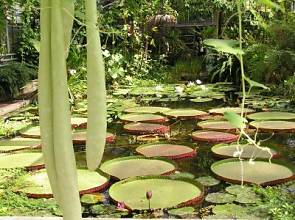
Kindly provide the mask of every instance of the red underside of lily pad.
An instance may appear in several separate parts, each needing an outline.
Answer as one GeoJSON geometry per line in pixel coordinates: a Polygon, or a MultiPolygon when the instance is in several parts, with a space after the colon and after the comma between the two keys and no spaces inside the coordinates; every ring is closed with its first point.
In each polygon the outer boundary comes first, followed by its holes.
{"type": "MultiPolygon", "coordinates": [[[[73,133],[73,144],[76,145],[82,145],[86,144],[86,132],[75,132],[77,133],[73,133]]],[[[110,144],[115,142],[116,136],[117,135],[107,132],[106,141],[106,143],[110,144]]]]}
{"type": "Polygon", "coordinates": [[[237,141],[239,136],[234,134],[222,132],[212,131],[197,131],[192,134],[192,140],[196,141],[200,141],[212,143],[230,143],[236,141],[237,141]]]}
{"type": "Polygon", "coordinates": [[[124,131],[128,133],[136,135],[147,134],[165,134],[169,132],[170,130],[171,129],[167,126],[158,124],[144,123],[129,123],[131,124],[126,124],[124,127],[124,131]]]}

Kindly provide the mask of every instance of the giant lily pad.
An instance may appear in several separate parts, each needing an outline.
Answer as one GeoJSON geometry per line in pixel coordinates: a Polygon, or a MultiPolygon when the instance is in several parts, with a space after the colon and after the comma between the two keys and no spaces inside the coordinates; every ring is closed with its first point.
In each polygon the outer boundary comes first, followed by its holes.
{"type": "Polygon", "coordinates": [[[163,113],[170,110],[170,108],[160,107],[146,106],[142,106],[140,107],[134,107],[125,109],[124,112],[129,113],[147,113],[151,114],[158,113],[163,113]]]}
{"type": "Polygon", "coordinates": [[[110,160],[103,163],[100,168],[104,172],[110,175],[119,179],[123,179],[131,177],[139,176],[154,175],[159,175],[168,174],[174,172],[176,168],[175,164],[171,161],[166,159],[156,158],[148,158],[140,156],[132,156],[128,157],[123,157],[110,160]]]}
{"type": "Polygon", "coordinates": [[[211,169],[217,176],[219,178],[232,183],[239,183],[243,181],[245,183],[251,183],[261,185],[271,185],[281,183],[295,178],[294,169],[290,166],[283,163],[275,162],[269,163],[269,160],[256,160],[252,162],[246,161],[241,161],[238,159],[228,159],[216,162],[211,166],[211,169]]]}
{"type": "Polygon", "coordinates": [[[262,121],[271,120],[271,121],[278,120],[294,120],[295,118],[295,113],[283,112],[257,112],[259,113],[254,113],[247,116],[249,119],[258,121],[262,121]]]}
{"type": "MultiPolygon", "coordinates": [[[[77,145],[81,145],[86,144],[86,138],[87,134],[86,131],[76,131],[78,132],[74,132],[72,136],[73,138],[73,143],[77,145]]],[[[106,143],[113,143],[115,140],[115,135],[111,133],[107,132],[106,135],[106,143]]]]}
{"type": "Polygon", "coordinates": [[[251,123],[250,121],[250,126],[257,129],[261,132],[295,132],[295,122],[281,121],[252,121],[251,123]]]}
{"type": "Polygon", "coordinates": [[[175,118],[181,120],[186,120],[197,119],[207,115],[209,114],[205,112],[193,109],[175,109],[165,112],[165,116],[166,115],[169,117],[175,118]]]}
{"type": "MultiPolygon", "coordinates": [[[[242,108],[238,107],[223,107],[221,108],[216,108],[209,110],[209,113],[213,114],[222,115],[226,112],[233,112],[237,114],[241,114],[241,112],[242,108]]],[[[255,110],[247,108],[244,108],[244,114],[249,114],[255,112],[255,110]]]]}
{"type": "Polygon", "coordinates": [[[8,139],[4,139],[0,140],[0,146],[27,146],[36,147],[41,145],[41,140],[39,139],[34,138],[30,138],[14,137],[16,138],[8,139]]]}
{"type": "Polygon", "coordinates": [[[149,176],[145,177],[141,177],[133,178],[118,182],[111,186],[109,193],[112,199],[118,202],[124,202],[127,208],[134,210],[144,210],[149,209],[149,203],[146,197],[146,192],[151,190],[152,194],[150,201],[151,209],[158,209],[169,208],[186,205],[187,204],[196,204],[201,202],[203,198],[203,190],[202,186],[195,182],[184,179],[170,179],[169,177],[159,176],[149,176]]]}
{"type": "Polygon", "coordinates": [[[40,134],[40,127],[38,126],[32,126],[34,127],[30,127],[30,128],[23,131],[20,131],[21,136],[25,138],[35,138],[40,139],[41,135],[40,134]]]}
{"type": "Polygon", "coordinates": [[[87,118],[83,118],[75,117],[76,118],[71,118],[71,123],[73,128],[86,128],[87,126],[87,118]]]}
{"type": "Polygon", "coordinates": [[[138,122],[140,123],[132,123],[124,125],[124,130],[128,133],[137,135],[142,134],[165,134],[169,132],[170,130],[171,129],[167,126],[158,124],[146,123],[142,123],[138,122]]]}
{"type": "Polygon", "coordinates": [[[196,155],[196,149],[193,149],[187,146],[171,144],[151,144],[147,145],[143,145],[136,148],[136,151],[141,154],[147,157],[152,157],[159,156],[168,158],[173,159],[180,159],[185,158],[192,157],[196,155]]]}
{"type": "Polygon", "coordinates": [[[0,157],[0,169],[13,168],[26,168],[30,170],[44,168],[44,164],[43,157],[42,153],[36,152],[24,152],[26,153],[6,154],[1,154],[0,157]]]}
{"type": "Polygon", "coordinates": [[[238,140],[238,135],[233,134],[229,133],[213,131],[197,131],[192,133],[192,139],[195,141],[200,141],[212,143],[230,143],[238,140]]]}
{"type": "Polygon", "coordinates": [[[210,120],[206,120],[208,121],[203,121],[198,123],[197,126],[201,128],[201,129],[208,130],[222,131],[235,132],[236,130],[237,129],[233,126],[231,124],[229,121],[224,121],[210,120]]]}
{"type": "MultiPolygon", "coordinates": [[[[17,191],[25,193],[30,197],[37,198],[49,198],[53,196],[49,181],[47,174],[45,170],[41,170],[33,173],[28,174],[23,180],[24,182],[24,186],[19,188],[17,191]]],[[[78,188],[81,195],[98,191],[105,189],[109,184],[109,177],[101,172],[92,171],[81,169],[77,169],[78,184],[78,188]]]]}
{"type": "MultiPolygon", "coordinates": [[[[262,150],[251,144],[242,144],[244,145],[232,144],[229,145],[225,144],[219,144],[212,147],[211,150],[214,154],[216,156],[220,158],[227,158],[238,157],[239,155],[237,151],[237,149],[242,150],[241,154],[241,158],[259,158],[266,159],[271,157],[269,156],[271,156],[267,150],[262,150]]],[[[271,154],[272,152],[272,157],[275,158],[279,156],[278,152],[273,149],[270,149],[271,154]]],[[[264,149],[266,149],[265,146],[264,149]]]]}
{"type": "Polygon", "coordinates": [[[168,121],[169,120],[165,117],[160,115],[150,114],[145,114],[131,113],[133,114],[128,114],[120,116],[120,119],[125,122],[140,122],[157,123],[163,123],[168,121]]]}

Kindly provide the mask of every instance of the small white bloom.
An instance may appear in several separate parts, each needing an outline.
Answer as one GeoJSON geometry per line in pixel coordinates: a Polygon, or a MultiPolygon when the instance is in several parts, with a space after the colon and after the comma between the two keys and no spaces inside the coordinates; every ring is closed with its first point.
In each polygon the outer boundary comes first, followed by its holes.
{"type": "Polygon", "coordinates": [[[76,74],[76,70],[74,69],[69,69],[69,73],[72,75],[75,75],[76,74]]]}
{"type": "Polygon", "coordinates": [[[163,89],[161,85],[157,85],[155,88],[156,91],[162,91],[163,89]]]}
{"type": "Polygon", "coordinates": [[[195,86],[194,82],[192,82],[190,81],[187,85],[187,87],[190,87],[195,86]]]}
{"type": "Polygon", "coordinates": [[[202,81],[198,79],[197,78],[196,82],[198,85],[202,84],[202,81]]]}
{"type": "Polygon", "coordinates": [[[163,96],[160,94],[156,94],[156,97],[161,98],[163,96]]]}
{"type": "Polygon", "coordinates": [[[175,87],[175,92],[181,94],[183,92],[184,88],[180,86],[176,86],[178,87],[175,87]]]}

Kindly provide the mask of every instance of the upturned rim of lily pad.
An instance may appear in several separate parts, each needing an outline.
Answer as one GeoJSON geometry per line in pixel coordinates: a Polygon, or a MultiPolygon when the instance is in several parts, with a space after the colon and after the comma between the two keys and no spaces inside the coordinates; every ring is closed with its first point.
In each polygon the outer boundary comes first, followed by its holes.
{"type": "Polygon", "coordinates": [[[170,108],[165,107],[149,106],[136,106],[138,107],[133,107],[124,109],[124,112],[127,113],[147,113],[151,114],[158,113],[165,113],[165,112],[170,110],[170,108]]]}
{"type": "MultiPolygon", "coordinates": [[[[113,193],[112,191],[117,188],[125,184],[132,182],[144,180],[153,180],[153,179],[173,181],[179,182],[179,181],[183,182],[187,184],[190,184],[197,188],[200,193],[194,197],[188,200],[179,203],[173,206],[173,205],[165,207],[159,207],[162,208],[178,208],[191,205],[196,205],[202,203],[204,199],[204,186],[196,181],[185,178],[177,177],[179,178],[172,178],[169,176],[147,175],[149,176],[143,176],[133,177],[123,180],[120,181],[112,185],[109,190],[110,198],[111,196],[112,201],[117,202],[123,202],[121,201],[117,201],[117,199],[112,195],[113,193]]],[[[129,205],[125,203],[125,207],[129,210],[149,210],[148,206],[145,208],[137,209],[139,208],[134,208],[129,205]]],[[[165,199],[165,197],[161,197],[161,199],[165,199]]],[[[187,192],[184,189],[183,193],[187,192]]],[[[156,208],[154,209],[158,209],[160,208],[156,208]]],[[[167,185],[166,183],[165,186],[167,185]]]]}
{"type": "Polygon", "coordinates": [[[140,145],[140,146],[136,148],[136,152],[147,157],[163,157],[168,158],[174,160],[184,159],[193,157],[197,155],[197,148],[192,148],[188,146],[175,144],[163,143],[154,143],[150,144],[140,145]],[[167,147],[169,149],[170,146],[171,148],[169,151],[168,149],[169,155],[167,153],[165,156],[165,150],[161,152],[161,147],[163,148],[167,147]],[[147,152],[145,151],[149,149],[152,148],[154,149],[154,153],[151,153],[154,155],[150,155],[149,152],[147,152]],[[177,151],[177,148],[181,148],[183,149],[181,153],[180,149],[178,152],[175,152],[176,149],[177,151]],[[174,153],[173,152],[174,149],[174,153]],[[157,153],[158,151],[158,155],[157,153]]]}
{"type": "MultiPolygon", "coordinates": [[[[86,139],[87,135],[86,130],[78,130],[72,133],[73,144],[76,145],[82,145],[86,144],[86,139]],[[79,138],[76,136],[78,135],[81,134],[81,137],[79,138]]],[[[108,132],[106,132],[106,142],[107,144],[111,144],[111,143],[115,142],[116,136],[115,134],[108,132]]]]}
{"type": "Polygon", "coordinates": [[[174,118],[180,120],[193,120],[200,119],[200,118],[208,115],[208,113],[204,111],[196,110],[198,109],[188,108],[180,108],[178,109],[171,109],[171,110],[164,113],[167,116],[171,118],[174,118]]]}
{"type": "MultiPolygon", "coordinates": [[[[135,156],[124,156],[126,157],[121,157],[112,159],[104,162],[100,165],[100,169],[101,171],[106,173],[116,180],[120,180],[135,177],[133,176],[121,177],[117,175],[112,172],[106,170],[107,166],[112,164],[128,160],[145,160],[145,161],[149,160],[154,162],[159,161],[162,163],[163,162],[174,168],[165,169],[165,171],[160,173],[155,173],[158,175],[169,175],[173,173],[177,170],[177,165],[174,161],[167,158],[161,157],[155,157],[135,156]]],[[[122,173],[125,169],[129,169],[130,171],[130,167],[121,167],[121,165],[116,165],[121,169],[122,173]]],[[[142,176],[153,175],[151,174],[141,174],[139,173],[134,176],[142,176]]]]}
{"type": "Polygon", "coordinates": [[[225,120],[206,120],[204,121],[198,122],[197,125],[200,128],[204,130],[210,130],[215,131],[228,132],[232,133],[237,131],[237,128],[233,126],[232,126],[230,122],[225,120]]]}
{"type": "Polygon", "coordinates": [[[119,116],[120,120],[121,120],[124,122],[130,123],[133,122],[138,122],[155,123],[164,123],[169,121],[169,119],[161,115],[146,113],[128,113],[130,114],[126,114],[119,116]]]}
{"type": "Polygon", "coordinates": [[[274,120],[276,121],[253,121],[249,123],[250,127],[254,128],[261,132],[283,132],[281,133],[287,132],[291,133],[295,132],[295,122],[274,120]]]}
{"type": "MultiPolygon", "coordinates": [[[[233,112],[239,114],[241,113],[241,107],[223,107],[219,108],[214,108],[209,110],[209,113],[215,115],[223,115],[225,111],[226,112],[233,112]]],[[[248,108],[244,108],[244,114],[251,114],[255,112],[255,110],[253,109],[248,108]]]]}
{"type": "Polygon", "coordinates": [[[234,142],[238,140],[239,136],[234,134],[230,133],[215,131],[206,131],[203,130],[199,131],[193,132],[191,136],[193,141],[199,141],[211,143],[229,143],[234,142]],[[212,135],[216,135],[216,137],[212,137],[212,135]]]}
{"type": "MultiPolygon", "coordinates": [[[[103,172],[99,170],[94,171],[90,171],[86,169],[77,169],[77,175],[79,175],[79,171],[94,172],[95,172],[99,175],[105,179],[105,180],[102,184],[98,185],[98,184],[92,186],[92,187],[85,189],[80,189],[79,191],[79,195],[89,194],[92,193],[100,191],[102,191],[111,185],[110,184],[109,179],[110,181],[110,176],[103,172]]],[[[42,198],[53,198],[53,193],[45,193],[29,192],[29,190],[23,190],[27,188],[25,187],[23,188],[17,189],[16,192],[21,192],[25,193],[28,197],[33,198],[37,198],[35,199],[42,198]]],[[[39,173],[46,173],[46,171],[47,170],[44,169],[40,170],[33,172],[27,174],[26,177],[30,177],[31,176],[36,175],[39,173]]],[[[40,184],[40,182],[38,182],[37,185],[38,187],[40,184]]],[[[78,186],[79,184],[79,177],[78,179],[78,186]]],[[[47,180],[49,181],[48,177],[47,180]]],[[[85,178],[82,179],[85,180],[85,178]]]]}
{"type": "MultiPolygon", "coordinates": [[[[230,155],[226,152],[219,151],[220,149],[229,147],[232,148],[236,148],[234,147],[238,145],[237,143],[226,144],[224,143],[219,143],[221,144],[217,144],[211,147],[211,151],[214,155],[216,157],[220,159],[234,158],[233,154],[231,155],[230,155]]],[[[280,155],[278,151],[271,147],[269,147],[272,152],[273,153],[272,158],[275,159],[280,157],[280,155]]],[[[271,156],[265,157],[260,157],[254,154],[255,159],[256,158],[267,159],[271,156]]],[[[242,153],[241,158],[246,159],[248,159],[252,157],[245,156],[244,157],[242,153]]],[[[253,146],[250,144],[239,144],[240,146],[244,146],[245,147],[250,145],[253,146]]],[[[257,150],[259,150],[258,148],[257,150]]],[[[233,152],[234,154],[234,151],[233,152]]]]}
{"type": "Polygon", "coordinates": [[[272,121],[277,120],[281,121],[286,120],[294,120],[295,118],[295,113],[289,112],[269,111],[271,112],[259,112],[248,115],[247,118],[251,120],[260,121],[272,121]]]}
{"type": "MultiPolygon", "coordinates": [[[[295,179],[295,168],[289,163],[285,161],[280,160],[276,160],[271,163],[272,164],[280,165],[291,172],[293,174],[287,177],[276,179],[268,181],[260,182],[260,183],[248,181],[244,179],[243,182],[245,184],[254,184],[262,186],[267,186],[279,184],[287,182],[295,179]]],[[[216,162],[211,165],[211,170],[217,178],[233,184],[241,184],[241,177],[240,173],[237,178],[228,177],[222,176],[224,175],[217,174],[214,168],[220,165],[228,163],[236,163],[240,165],[241,161],[237,158],[229,158],[231,159],[227,159],[221,160],[216,162]]],[[[253,162],[264,162],[268,164],[270,164],[268,159],[257,159],[253,162]]],[[[230,171],[226,172],[229,173],[233,173],[230,171]]]]}
{"type": "Polygon", "coordinates": [[[138,122],[134,122],[136,123],[129,123],[123,126],[124,131],[128,133],[136,135],[153,134],[165,134],[170,132],[170,127],[165,125],[160,124],[146,123],[138,122]]]}

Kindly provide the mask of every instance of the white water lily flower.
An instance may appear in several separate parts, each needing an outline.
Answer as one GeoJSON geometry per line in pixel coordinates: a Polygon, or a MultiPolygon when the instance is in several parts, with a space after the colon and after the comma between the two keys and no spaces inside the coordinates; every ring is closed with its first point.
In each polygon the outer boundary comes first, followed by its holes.
{"type": "Polygon", "coordinates": [[[156,91],[162,91],[163,89],[161,85],[157,85],[155,88],[156,91]]]}
{"type": "Polygon", "coordinates": [[[74,69],[70,69],[68,70],[71,75],[75,75],[77,71],[74,69]]]}
{"type": "Polygon", "coordinates": [[[197,78],[196,82],[198,85],[202,84],[202,81],[198,79],[197,78]]]}
{"type": "Polygon", "coordinates": [[[184,88],[180,86],[176,86],[178,87],[175,87],[175,92],[181,94],[183,92],[184,88]]]}
{"type": "Polygon", "coordinates": [[[190,81],[187,85],[187,87],[190,87],[195,86],[195,83],[190,81]]]}

